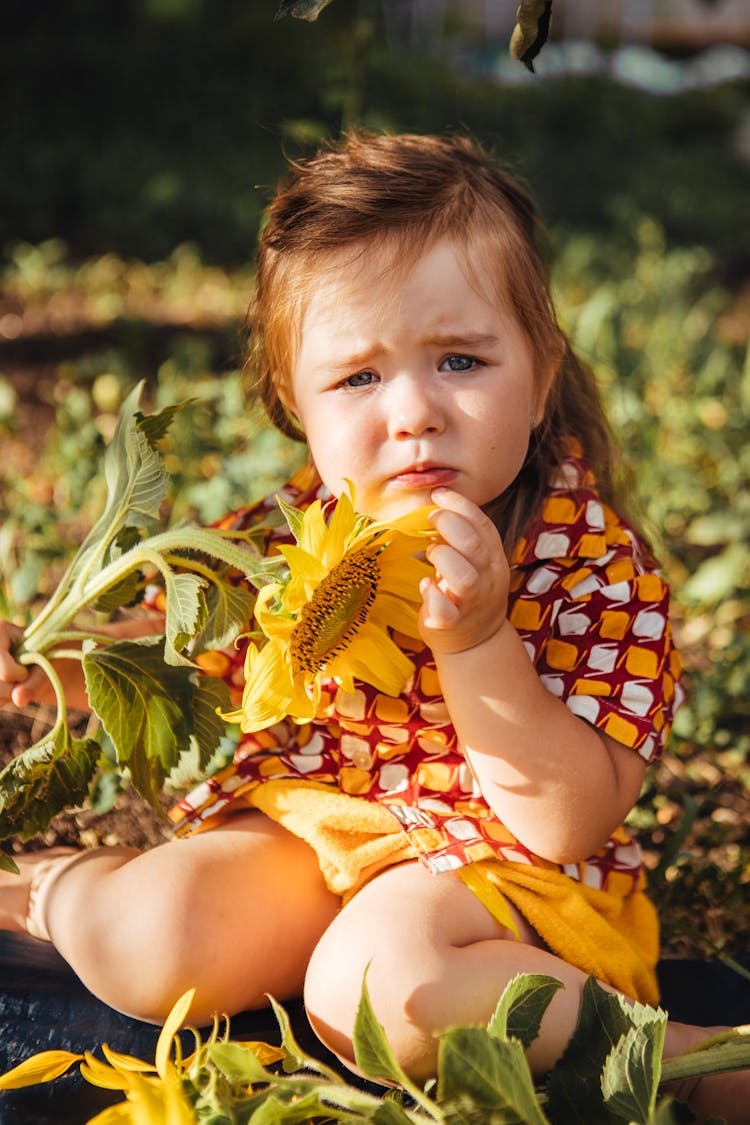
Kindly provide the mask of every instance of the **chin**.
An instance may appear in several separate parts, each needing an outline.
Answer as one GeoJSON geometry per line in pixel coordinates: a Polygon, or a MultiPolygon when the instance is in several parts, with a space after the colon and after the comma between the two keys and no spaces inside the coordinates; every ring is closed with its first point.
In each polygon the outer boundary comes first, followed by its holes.
{"type": "Polygon", "coordinates": [[[420,493],[410,493],[401,497],[390,498],[370,507],[367,512],[373,519],[389,521],[394,520],[411,512],[422,506],[432,504],[430,492],[428,490],[420,493]]]}

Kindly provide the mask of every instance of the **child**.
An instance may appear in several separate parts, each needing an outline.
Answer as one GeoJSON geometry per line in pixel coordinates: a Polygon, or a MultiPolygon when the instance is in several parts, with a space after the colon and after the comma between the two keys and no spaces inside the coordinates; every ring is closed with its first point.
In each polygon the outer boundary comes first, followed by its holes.
{"type": "MultiPolygon", "coordinates": [[[[563,980],[528,1055],[537,1074],[549,1069],[572,1034],[587,973],[634,999],[656,1003],[657,924],[645,894],[639,851],[621,825],[639,793],[646,765],[663,749],[681,690],[668,619],[668,593],[642,538],[622,516],[611,442],[591,372],[574,357],[555,319],[531,201],[470,142],[415,136],[354,137],[297,166],[275,197],[261,240],[252,333],[252,367],[271,420],[287,434],[308,441],[313,463],[282,492],[300,508],[355,486],[358,510],[387,521],[429,503],[437,535],[426,552],[436,577],[422,581],[421,640],[407,646],[415,674],[398,699],[358,682],[350,692],[331,682],[316,721],[298,726],[288,720],[241,739],[235,763],[187,797],[176,812],[178,839],[142,854],[125,847],[21,858],[22,879],[2,876],[0,925],[50,938],[95,995],[125,1012],[158,1022],[186,987],[197,986],[195,1020],[261,1005],[267,992],[283,1000],[302,992],[317,1034],[348,1064],[352,1061],[352,1028],[365,967],[374,1008],[401,1063],[420,1080],[435,1072],[436,1032],[450,1025],[486,1021],[507,981],[521,970],[551,974],[563,980]]],[[[0,702],[42,698],[37,673],[21,669],[10,656],[17,630],[2,627],[0,702]]],[[[731,1113],[736,1078],[706,1080],[693,1096],[695,1111],[731,1113]]],[[[672,1023],[665,1054],[681,1053],[708,1032],[672,1023]]],[[[206,665],[236,684],[238,659],[219,654],[206,665]]],[[[233,527],[255,520],[263,505],[227,517],[233,527]]]]}

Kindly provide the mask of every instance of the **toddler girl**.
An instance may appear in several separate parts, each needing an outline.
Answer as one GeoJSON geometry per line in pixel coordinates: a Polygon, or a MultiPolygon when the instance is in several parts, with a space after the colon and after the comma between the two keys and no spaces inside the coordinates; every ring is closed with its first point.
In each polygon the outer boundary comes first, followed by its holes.
{"type": "MultiPolygon", "coordinates": [[[[487,1021],[508,979],[522,971],[547,973],[563,980],[528,1055],[539,1075],[553,1064],[573,1031],[587,973],[630,998],[656,1003],[657,923],[644,886],[639,850],[621,824],[638,796],[647,763],[663,749],[681,693],[679,660],[670,635],[667,589],[617,490],[613,448],[592,374],[573,354],[555,319],[532,202],[469,141],[415,136],[353,137],[296,166],[271,205],[259,248],[257,297],[252,315],[252,371],[273,423],[310,446],[311,464],[280,493],[298,508],[339,497],[352,481],[359,511],[387,521],[429,504],[436,535],[426,552],[435,576],[422,581],[418,639],[397,638],[414,671],[398,698],[363,683],[327,682],[315,721],[298,725],[288,720],[241,738],[234,763],[182,800],[174,815],[178,839],[143,854],[121,847],[22,859],[22,878],[2,877],[0,924],[49,938],[94,993],[121,1011],[158,1022],[185,988],[197,986],[195,1020],[303,993],[310,1019],[321,1039],[351,1065],[352,1029],[365,968],[374,1008],[402,1065],[419,1080],[435,1072],[436,1032],[452,1025],[487,1021]]],[[[0,701],[42,698],[38,673],[19,668],[10,654],[16,631],[2,627],[0,701]]],[[[704,1081],[693,1101],[696,1110],[730,1113],[734,1079],[704,1081]]],[[[673,1022],[668,1028],[666,1055],[678,1054],[708,1033],[673,1022]]],[[[238,687],[243,654],[225,653],[203,663],[238,687]]],[[[226,517],[225,526],[246,527],[276,503],[274,499],[226,517]]]]}

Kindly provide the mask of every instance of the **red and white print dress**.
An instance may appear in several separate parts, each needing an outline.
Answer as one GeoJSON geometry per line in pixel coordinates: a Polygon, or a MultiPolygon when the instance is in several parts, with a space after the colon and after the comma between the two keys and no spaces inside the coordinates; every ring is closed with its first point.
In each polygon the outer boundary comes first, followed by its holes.
{"type": "MultiPolygon", "coordinates": [[[[423,644],[398,637],[416,667],[413,677],[399,698],[387,697],[365,683],[348,693],[330,682],[317,720],[300,726],[287,720],[267,730],[241,737],[233,763],[194,789],[172,810],[177,834],[186,834],[247,805],[247,795],[270,780],[310,781],[386,808],[429,870],[438,873],[490,858],[556,869],[587,886],[626,895],[642,884],[641,850],[624,828],[618,829],[597,853],[580,863],[560,867],[531,853],[501,822],[484,799],[461,752],[441,694],[433,656],[423,644]]],[[[669,590],[636,534],[598,497],[595,481],[581,459],[572,457],[564,464],[537,518],[532,521],[513,553],[509,617],[545,687],[584,720],[652,762],[665,746],[674,712],[682,698],[679,657],[673,645],[668,612],[669,590]]],[[[276,495],[299,508],[328,494],[308,468],[267,501],[230,514],[219,526],[237,528],[251,527],[276,507],[276,495]]],[[[242,650],[206,656],[205,670],[224,676],[235,691],[242,691],[242,650]]],[[[267,550],[288,539],[276,531],[267,533],[267,550]]]]}

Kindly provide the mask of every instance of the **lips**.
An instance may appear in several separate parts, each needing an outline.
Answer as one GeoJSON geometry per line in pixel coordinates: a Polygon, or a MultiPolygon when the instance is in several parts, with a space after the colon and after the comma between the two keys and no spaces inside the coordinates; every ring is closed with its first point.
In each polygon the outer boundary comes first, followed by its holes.
{"type": "Polygon", "coordinates": [[[409,467],[394,475],[391,479],[395,485],[408,489],[429,489],[449,485],[454,482],[458,474],[456,470],[450,467],[437,464],[426,463],[409,467]]]}

